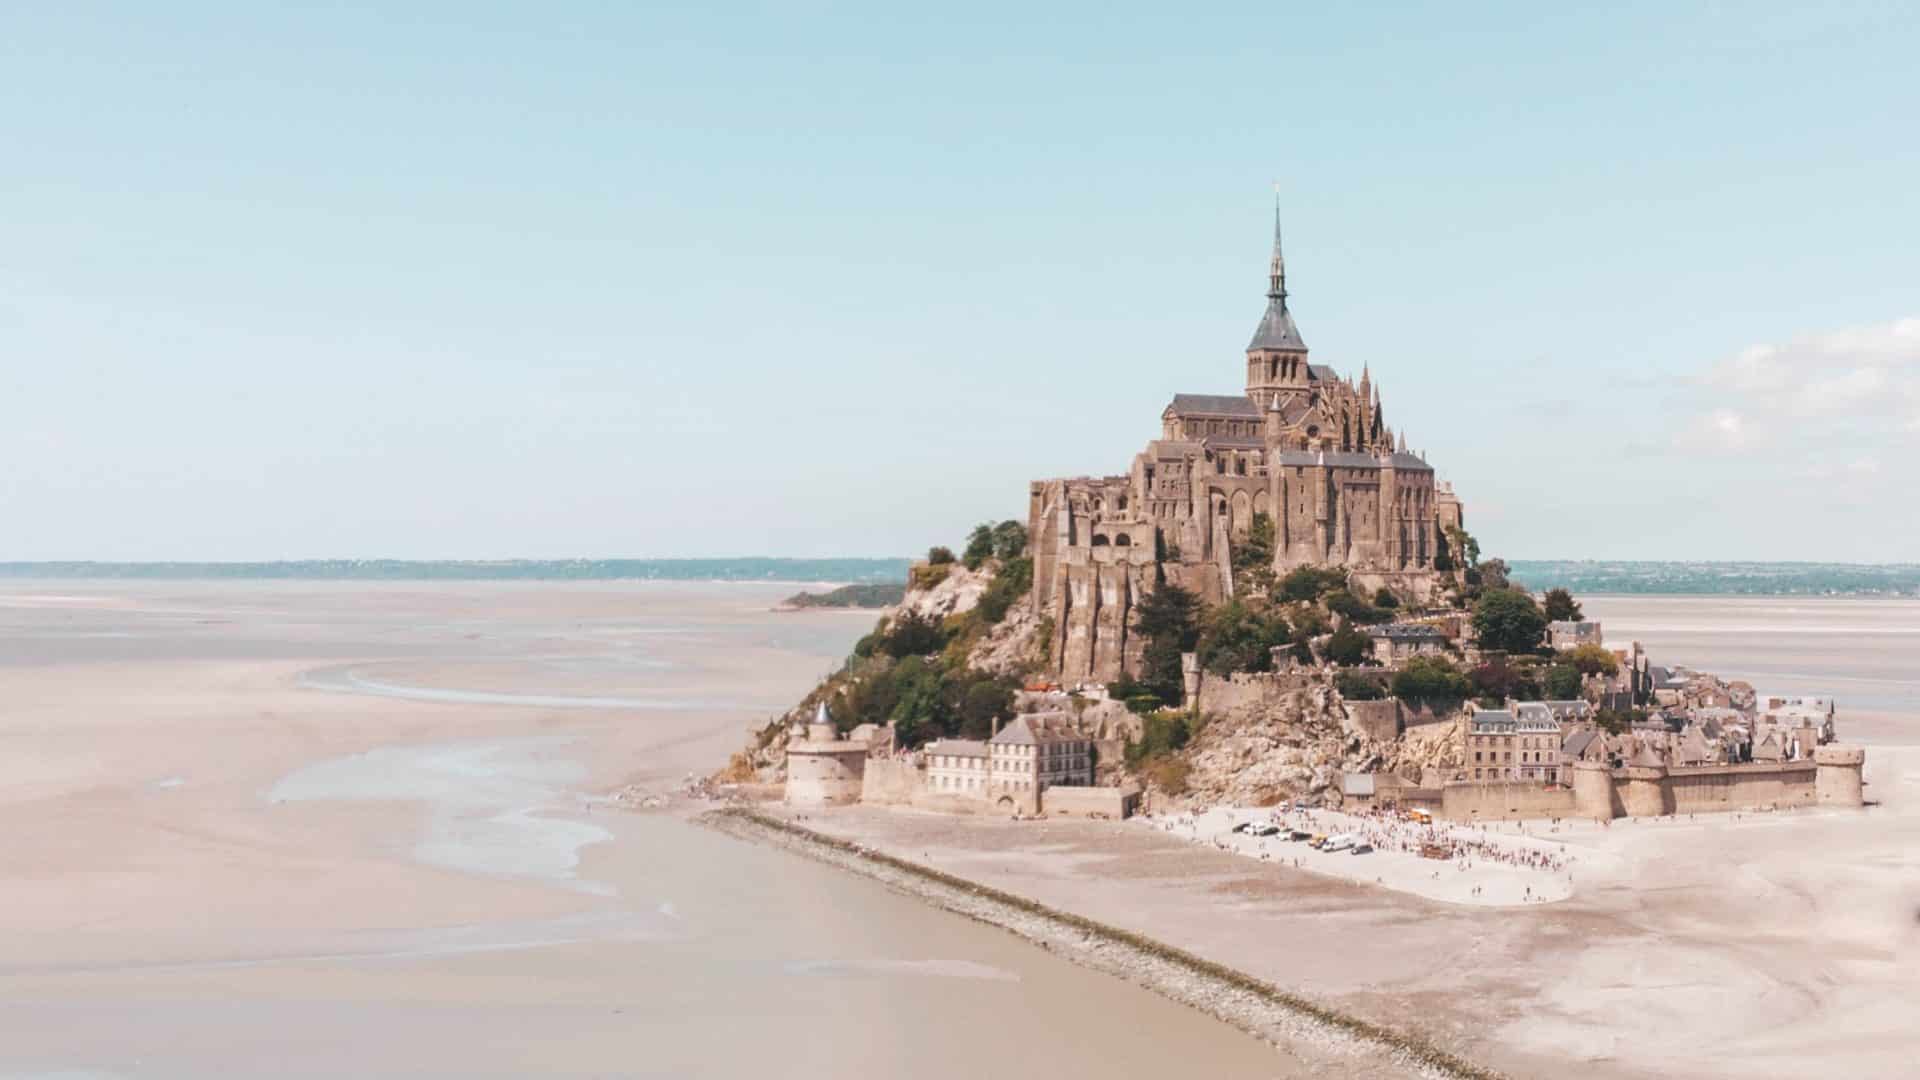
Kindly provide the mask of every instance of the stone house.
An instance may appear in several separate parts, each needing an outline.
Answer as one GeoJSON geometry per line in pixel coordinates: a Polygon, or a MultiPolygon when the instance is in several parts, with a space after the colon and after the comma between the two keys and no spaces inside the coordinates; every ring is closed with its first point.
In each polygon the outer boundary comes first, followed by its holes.
{"type": "Polygon", "coordinates": [[[1481,710],[1469,717],[1465,768],[1470,779],[1481,781],[1514,781],[1556,783],[1561,779],[1560,753],[1562,742],[1559,724],[1542,703],[1523,703],[1510,710],[1481,710]]]}
{"type": "Polygon", "coordinates": [[[1596,621],[1577,621],[1557,620],[1549,623],[1547,628],[1549,645],[1556,650],[1568,650],[1584,644],[1600,645],[1603,640],[1602,625],[1596,621]]]}
{"type": "Polygon", "coordinates": [[[1091,738],[1069,727],[1067,714],[1017,716],[986,743],[990,790],[1038,794],[1053,786],[1090,786],[1095,782],[1091,738]]]}
{"type": "Polygon", "coordinates": [[[1372,642],[1374,659],[1390,669],[1398,669],[1407,660],[1417,656],[1444,655],[1448,647],[1448,639],[1436,627],[1419,623],[1387,623],[1366,628],[1367,635],[1372,642]]]}
{"type": "Polygon", "coordinates": [[[941,739],[927,745],[923,750],[926,766],[928,791],[940,794],[960,794],[983,798],[987,796],[990,774],[988,745],[985,741],[961,739],[941,739]]]}

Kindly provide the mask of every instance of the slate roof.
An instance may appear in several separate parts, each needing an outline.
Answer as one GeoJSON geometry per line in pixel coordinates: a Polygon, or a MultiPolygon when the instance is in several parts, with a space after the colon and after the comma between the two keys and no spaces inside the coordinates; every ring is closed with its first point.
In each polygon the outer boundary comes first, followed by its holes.
{"type": "Polygon", "coordinates": [[[986,757],[988,753],[987,743],[977,740],[955,739],[941,739],[929,744],[925,747],[926,753],[968,757],[986,757]]]}
{"type": "Polygon", "coordinates": [[[1189,416],[1194,415],[1221,416],[1259,420],[1262,413],[1252,399],[1244,395],[1175,394],[1169,407],[1176,415],[1189,416]]]}
{"type": "MultiPolygon", "coordinates": [[[[1382,458],[1367,453],[1340,451],[1315,451],[1290,450],[1280,452],[1275,463],[1284,466],[1300,466],[1325,465],[1349,468],[1381,468],[1385,463],[1382,458]]],[[[1396,469],[1407,471],[1432,471],[1431,466],[1413,454],[1395,451],[1389,458],[1396,469]]]]}
{"type": "Polygon", "coordinates": [[[1510,712],[1503,710],[1481,710],[1473,715],[1470,722],[1471,729],[1475,734],[1490,731],[1511,731],[1516,722],[1514,717],[1510,712]]]}
{"type": "Polygon", "coordinates": [[[1389,623],[1368,628],[1369,636],[1400,640],[1441,640],[1446,637],[1436,628],[1430,625],[1413,623],[1389,623]]]}
{"type": "Polygon", "coordinates": [[[1271,298],[1268,306],[1247,348],[1303,351],[1307,348],[1288,310],[1283,297],[1276,296],[1271,298]]]}
{"type": "Polygon", "coordinates": [[[1580,730],[1572,733],[1564,740],[1561,750],[1564,755],[1571,758],[1578,759],[1591,745],[1599,736],[1598,732],[1590,730],[1580,730]]]}

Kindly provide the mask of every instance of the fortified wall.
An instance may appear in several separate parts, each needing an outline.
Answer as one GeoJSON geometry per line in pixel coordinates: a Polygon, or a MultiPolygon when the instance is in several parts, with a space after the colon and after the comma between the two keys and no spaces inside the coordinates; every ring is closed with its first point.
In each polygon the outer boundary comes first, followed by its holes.
{"type": "Polygon", "coordinates": [[[1572,787],[1525,783],[1453,781],[1441,790],[1440,816],[1453,821],[1516,820],[1547,818],[1607,819],[1815,806],[1860,807],[1864,802],[1861,776],[1865,752],[1856,746],[1822,746],[1811,761],[1610,769],[1601,762],[1575,762],[1572,787]]]}

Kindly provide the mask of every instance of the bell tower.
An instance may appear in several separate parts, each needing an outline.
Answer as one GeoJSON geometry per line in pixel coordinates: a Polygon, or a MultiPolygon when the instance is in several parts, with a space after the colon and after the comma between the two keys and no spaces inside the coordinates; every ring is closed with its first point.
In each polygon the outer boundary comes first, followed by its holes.
{"type": "Polygon", "coordinates": [[[1273,248],[1270,267],[1267,309],[1247,349],[1247,394],[1264,410],[1288,394],[1306,390],[1309,381],[1308,350],[1288,310],[1285,267],[1282,249],[1278,196],[1276,192],[1273,248]]]}

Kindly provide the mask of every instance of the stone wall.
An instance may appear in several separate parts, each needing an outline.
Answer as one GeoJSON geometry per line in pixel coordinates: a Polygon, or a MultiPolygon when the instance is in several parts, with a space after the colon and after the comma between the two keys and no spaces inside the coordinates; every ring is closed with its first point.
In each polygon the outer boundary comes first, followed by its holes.
{"type": "Polygon", "coordinates": [[[1827,805],[1859,806],[1858,778],[1864,755],[1856,748],[1830,747],[1828,756],[1812,761],[1683,767],[1632,767],[1610,771],[1596,761],[1575,764],[1571,789],[1534,784],[1453,782],[1445,786],[1440,813],[1456,821],[1562,817],[1602,819],[1827,805]]]}
{"type": "Polygon", "coordinates": [[[1138,806],[1140,794],[1138,787],[1053,786],[1042,792],[1041,809],[1045,814],[1081,817],[1095,816],[1118,820],[1128,817],[1138,806]]]}
{"type": "Polygon", "coordinates": [[[925,791],[924,773],[907,758],[874,758],[868,760],[864,773],[860,802],[873,805],[909,805],[925,791]]]}
{"type": "Polygon", "coordinates": [[[1386,742],[1397,738],[1402,730],[1402,715],[1401,704],[1398,700],[1392,698],[1375,701],[1346,701],[1345,706],[1350,728],[1360,732],[1377,741],[1386,742]]]}
{"type": "Polygon", "coordinates": [[[1780,764],[1752,764],[1671,768],[1666,778],[1668,814],[1754,809],[1769,806],[1788,807],[1814,805],[1816,765],[1808,761],[1780,764]]]}
{"type": "Polygon", "coordinates": [[[1573,789],[1534,783],[1496,783],[1455,782],[1445,785],[1442,794],[1441,816],[1456,821],[1509,820],[1574,816],[1575,805],[1573,789]]]}
{"type": "Polygon", "coordinates": [[[1282,704],[1287,694],[1311,686],[1313,681],[1310,672],[1239,673],[1224,678],[1209,672],[1202,672],[1198,700],[1199,707],[1204,713],[1221,714],[1249,706],[1276,707],[1282,704]]]}
{"type": "Polygon", "coordinates": [[[1450,723],[1461,716],[1461,709],[1456,706],[1437,711],[1429,704],[1423,703],[1416,706],[1402,701],[1401,708],[1402,731],[1435,724],[1450,723]]]}

